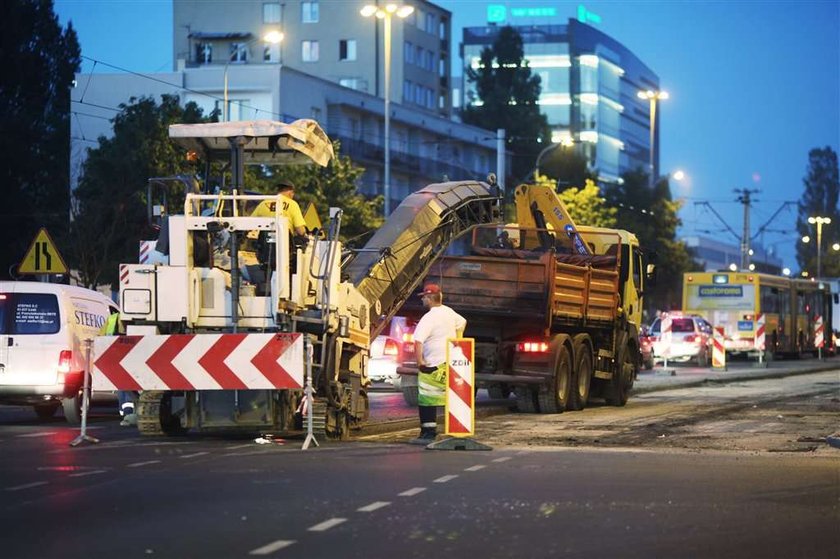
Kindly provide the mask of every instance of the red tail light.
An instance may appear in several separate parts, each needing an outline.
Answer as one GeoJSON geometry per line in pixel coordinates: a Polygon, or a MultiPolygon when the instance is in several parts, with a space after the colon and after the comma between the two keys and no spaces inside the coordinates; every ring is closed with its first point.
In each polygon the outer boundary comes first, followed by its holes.
{"type": "Polygon", "coordinates": [[[384,346],[383,351],[383,355],[388,356],[393,356],[395,357],[399,355],[399,349],[396,343],[392,339],[387,339],[384,346]]]}
{"type": "Polygon", "coordinates": [[[60,353],[58,366],[57,371],[60,374],[66,374],[71,371],[72,357],[72,351],[68,350],[62,350],[60,353]]]}
{"type": "Polygon", "coordinates": [[[700,337],[694,334],[689,334],[684,337],[683,341],[689,343],[700,343],[700,337]]]}
{"type": "Polygon", "coordinates": [[[546,353],[548,350],[548,343],[544,342],[519,342],[516,347],[517,352],[524,353],[546,353]]]}

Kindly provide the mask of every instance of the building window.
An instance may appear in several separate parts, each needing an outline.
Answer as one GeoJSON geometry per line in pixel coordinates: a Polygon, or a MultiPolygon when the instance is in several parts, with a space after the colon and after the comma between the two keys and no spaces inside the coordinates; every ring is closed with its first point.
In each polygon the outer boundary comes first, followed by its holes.
{"type": "Polygon", "coordinates": [[[412,43],[408,41],[404,41],[404,62],[407,64],[414,64],[414,47],[412,43]]]}
{"type": "Polygon", "coordinates": [[[427,33],[434,34],[436,33],[436,23],[434,14],[430,13],[425,13],[425,30],[427,33]]]}
{"type": "Polygon", "coordinates": [[[212,62],[212,43],[198,43],[196,46],[196,59],[199,64],[208,64],[212,62]]]}
{"type": "Polygon", "coordinates": [[[317,62],[319,59],[319,48],[318,41],[311,41],[307,40],[302,42],[302,61],[307,62],[317,62]]]}
{"type": "Polygon", "coordinates": [[[230,62],[234,62],[243,63],[247,62],[247,43],[231,43],[230,48],[230,54],[229,58],[230,62]]]}
{"type": "Polygon", "coordinates": [[[281,23],[281,8],[280,3],[271,2],[273,3],[263,3],[263,23],[268,24],[274,24],[281,23]]]}
{"type": "Polygon", "coordinates": [[[425,50],[422,46],[417,46],[415,50],[414,63],[418,66],[423,67],[424,63],[424,54],[425,50]]]}
{"type": "Polygon", "coordinates": [[[406,79],[403,83],[403,103],[411,102],[412,98],[412,82],[406,79]]]}
{"type": "Polygon", "coordinates": [[[439,24],[439,37],[441,40],[445,40],[446,38],[447,19],[442,18],[439,24]]]}
{"type": "Polygon", "coordinates": [[[319,20],[319,9],[318,2],[302,2],[301,7],[301,14],[302,12],[301,21],[304,23],[317,23],[319,20]]]}
{"type": "Polygon", "coordinates": [[[446,97],[444,94],[440,94],[442,95],[439,95],[439,109],[444,110],[446,107],[446,97]]]}
{"type": "Polygon", "coordinates": [[[356,40],[339,40],[339,60],[344,61],[356,61],[356,40]]]}

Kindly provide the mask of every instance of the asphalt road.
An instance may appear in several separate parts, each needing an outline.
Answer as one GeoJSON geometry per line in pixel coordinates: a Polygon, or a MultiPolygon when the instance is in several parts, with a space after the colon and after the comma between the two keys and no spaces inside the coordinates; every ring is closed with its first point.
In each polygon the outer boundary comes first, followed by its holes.
{"type": "Polygon", "coordinates": [[[394,443],[371,438],[300,451],[300,439],[259,446],[250,438],[196,436],[176,439],[141,439],[134,429],[120,428],[110,410],[95,410],[90,433],[102,440],[96,445],[67,446],[78,433],[60,420],[39,424],[28,409],[0,408],[0,536],[3,558],[142,557],[420,557],[473,554],[485,557],[836,557],[840,544],[840,451],[823,446],[805,452],[758,446],[750,448],[693,444],[699,440],[758,440],[788,423],[766,414],[756,425],[739,402],[750,399],[756,410],[773,414],[780,405],[786,414],[810,425],[837,425],[837,372],[786,378],[791,388],[781,388],[779,379],[734,383],[723,391],[715,385],[657,391],[632,399],[625,409],[598,405],[582,412],[549,416],[514,414],[489,417],[482,428],[496,448],[489,452],[438,452],[404,444],[410,433],[395,433],[394,443]],[[506,439],[512,432],[523,434],[554,429],[554,439],[530,446],[527,438],[506,439]],[[568,440],[571,428],[613,443],[568,440]],[[636,429],[647,435],[633,438],[636,429]]]}

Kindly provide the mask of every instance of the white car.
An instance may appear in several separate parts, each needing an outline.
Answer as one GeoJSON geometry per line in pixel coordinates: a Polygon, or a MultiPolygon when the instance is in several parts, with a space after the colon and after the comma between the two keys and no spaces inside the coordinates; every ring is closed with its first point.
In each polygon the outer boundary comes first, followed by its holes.
{"type": "MultiPolygon", "coordinates": [[[[711,359],[713,335],[712,326],[703,318],[696,315],[685,315],[674,313],[670,315],[672,320],[671,335],[671,342],[667,357],[669,361],[694,361],[698,366],[707,367],[711,359]]],[[[658,317],[650,326],[650,337],[652,341],[653,355],[655,361],[663,361],[666,350],[661,334],[661,321],[658,317]]]]}
{"type": "Polygon", "coordinates": [[[397,371],[397,367],[400,362],[400,345],[396,339],[384,335],[380,335],[372,342],[370,350],[370,358],[368,366],[368,376],[372,382],[394,384],[399,378],[397,371]]]}

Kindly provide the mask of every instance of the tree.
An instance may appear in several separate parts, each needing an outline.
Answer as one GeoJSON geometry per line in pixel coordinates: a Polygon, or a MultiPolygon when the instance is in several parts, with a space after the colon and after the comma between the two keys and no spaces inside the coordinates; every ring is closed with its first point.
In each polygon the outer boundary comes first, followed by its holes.
{"type": "Polygon", "coordinates": [[[830,146],[821,149],[817,148],[810,150],[806,176],[803,180],[804,190],[798,206],[798,214],[796,226],[800,236],[809,235],[812,240],[809,244],[797,243],[797,260],[802,270],[806,270],[815,275],[817,271],[817,251],[816,247],[817,235],[816,226],[808,223],[808,218],[817,216],[830,218],[832,223],[822,226],[821,268],[823,277],[840,277],[840,257],[836,251],[825,249],[840,240],[840,215],[838,211],[838,197],[840,193],[840,179],[838,179],[838,156],[830,146]]]}
{"type": "Polygon", "coordinates": [[[589,169],[586,157],[576,151],[561,144],[554,149],[547,152],[540,161],[540,172],[558,181],[561,189],[571,185],[578,185],[597,180],[597,174],[589,169]]]}
{"type": "Polygon", "coordinates": [[[326,228],[328,221],[328,211],[330,207],[339,207],[342,211],[340,238],[350,246],[362,246],[366,237],[383,224],[382,211],[384,198],[380,196],[369,198],[357,192],[356,186],[365,169],[354,164],[349,157],[340,155],[340,143],[334,140],[333,145],[335,157],[325,168],[316,165],[279,167],[271,168],[268,173],[254,173],[252,184],[255,190],[273,194],[276,190],[273,185],[281,178],[290,180],[296,187],[295,197],[304,211],[310,203],[314,205],[322,223],[326,228]]]}
{"type": "Polygon", "coordinates": [[[657,269],[657,284],[655,288],[646,292],[646,308],[649,312],[655,310],[671,310],[681,308],[682,274],[698,268],[685,244],[676,238],[677,229],[681,223],[677,215],[682,203],[672,200],[668,179],[659,180],[652,189],[648,186],[648,174],[638,170],[623,175],[623,184],[610,187],[607,193],[607,198],[617,209],[617,221],[620,228],[633,232],[637,237],[643,250],[655,258],[657,269]]]}
{"type": "Polygon", "coordinates": [[[70,89],[80,64],[80,49],[75,31],[70,24],[63,31],[54,12],[52,0],[9,0],[3,3],[3,32],[0,38],[0,63],[5,69],[0,78],[0,151],[3,159],[0,171],[4,202],[0,214],[0,277],[10,277],[13,266],[21,261],[30,241],[42,226],[48,229],[61,248],[64,244],[69,216],[69,148],[70,89]]]}
{"type": "Polygon", "coordinates": [[[492,46],[482,50],[479,67],[467,69],[468,80],[475,84],[477,99],[470,99],[470,104],[462,111],[462,118],[465,123],[491,130],[505,129],[509,147],[514,155],[511,174],[518,181],[526,180],[534,166],[538,154],[549,137],[547,119],[541,114],[537,102],[541,89],[539,76],[533,76],[525,60],[522,38],[514,28],[505,25],[500,31],[492,46]]]}
{"type": "MultiPolygon", "coordinates": [[[[583,188],[570,187],[559,192],[558,196],[566,207],[573,221],[578,225],[612,228],[616,227],[616,220],[617,210],[608,204],[606,199],[602,197],[600,188],[591,180],[586,179],[583,188]]],[[[547,185],[554,188],[556,182],[539,173],[536,177],[536,183],[540,185],[547,185]]]]}
{"type": "Polygon", "coordinates": [[[69,253],[71,265],[79,271],[78,281],[89,288],[106,282],[116,288],[119,263],[137,262],[139,240],[153,238],[153,233],[149,228],[146,212],[147,178],[195,174],[194,164],[185,158],[182,150],[168,138],[168,125],[176,123],[194,123],[207,120],[194,102],[181,107],[177,95],[162,95],[160,105],[152,98],[131,99],[129,104],[120,105],[121,112],[113,119],[113,138],[100,137],[98,147],[90,151],[84,164],[74,202],[74,219],[71,227],[69,253]]]}

